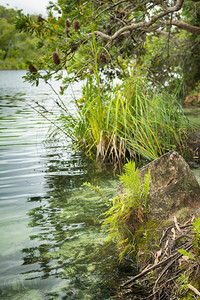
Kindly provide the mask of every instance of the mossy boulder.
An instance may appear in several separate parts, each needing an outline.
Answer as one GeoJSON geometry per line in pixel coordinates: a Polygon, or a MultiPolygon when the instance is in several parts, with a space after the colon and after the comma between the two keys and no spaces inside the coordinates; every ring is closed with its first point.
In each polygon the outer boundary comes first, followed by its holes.
{"type": "Polygon", "coordinates": [[[194,175],[191,171],[189,166],[186,162],[181,155],[174,151],[171,151],[150,163],[146,165],[139,170],[140,177],[143,179],[150,169],[151,178],[148,197],[148,203],[150,206],[150,217],[163,220],[168,218],[172,215],[176,214],[179,210],[183,208],[187,208],[192,211],[196,210],[200,210],[200,187],[194,175]]]}

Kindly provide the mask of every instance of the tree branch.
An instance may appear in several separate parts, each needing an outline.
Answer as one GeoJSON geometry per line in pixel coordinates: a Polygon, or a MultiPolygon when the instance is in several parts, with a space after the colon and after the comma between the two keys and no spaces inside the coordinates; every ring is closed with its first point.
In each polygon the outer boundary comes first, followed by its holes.
{"type": "MultiPolygon", "coordinates": [[[[132,31],[139,28],[147,28],[154,24],[157,20],[169,14],[179,10],[182,8],[183,2],[186,0],[177,0],[176,4],[174,6],[170,7],[165,7],[165,9],[161,12],[154,16],[148,21],[145,21],[134,24],[136,23],[134,23],[130,25],[122,27],[111,36],[104,33],[100,31],[96,31],[94,32],[96,36],[100,36],[103,39],[110,42],[114,41],[116,39],[122,34],[127,31],[132,31]]],[[[91,34],[88,35],[91,36],[91,34]]]]}
{"type": "Polygon", "coordinates": [[[96,19],[102,14],[106,11],[110,10],[110,9],[115,7],[124,2],[126,2],[126,0],[122,0],[118,2],[113,4],[113,5],[107,7],[103,10],[100,12],[99,13],[94,19],[96,19]]]}
{"type": "MultiPolygon", "coordinates": [[[[171,24],[176,26],[182,29],[195,34],[199,35],[200,33],[200,27],[194,26],[177,20],[172,20],[171,24]]],[[[170,21],[166,21],[165,23],[164,21],[161,23],[166,24],[168,25],[169,23],[170,25],[170,21]]]]}

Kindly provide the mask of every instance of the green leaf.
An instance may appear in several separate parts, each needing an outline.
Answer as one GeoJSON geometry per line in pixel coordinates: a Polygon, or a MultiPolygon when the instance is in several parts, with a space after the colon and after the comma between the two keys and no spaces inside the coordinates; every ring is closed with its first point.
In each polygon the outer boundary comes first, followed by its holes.
{"type": "Polygon", "coordinates": [[[183,249],[179,249],[181,250],[178,250],[181,254],[188,257],[188,258],[193,260],[196,261],[196,259],[193,255],[193,254],[190,253],[183,249]]]}

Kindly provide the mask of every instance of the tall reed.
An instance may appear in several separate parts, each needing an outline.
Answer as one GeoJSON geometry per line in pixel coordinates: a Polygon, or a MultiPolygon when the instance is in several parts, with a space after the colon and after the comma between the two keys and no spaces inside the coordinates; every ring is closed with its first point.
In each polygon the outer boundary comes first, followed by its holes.
{"type": "Polygon", "coordinates": [[[178,151],[183,154],[185,150],[184,140],[189,128],[187,120],[179,103],[173,95],[169,95],[164,89],[149,81],[146,76],[135,68],[131,74],[129,79],[125,79],[119,84],[112,85],[111,91],[102,82],[98,58],[104,50],[103,48],[96,49],[94,40],[91,48],[92,58],[90,67],[93,71],[88,73],[82,93],[82,98],[76,101],[76,112],[70,113],[65,110],[57,120],[62,123],[62,129],[67,132],[76,148],[82,148],[89,155],[105,162],[110,161],[114,162],[132,157],[143,158],[151,160],[156,158],[168,151],[173,149],[178,151]]]}

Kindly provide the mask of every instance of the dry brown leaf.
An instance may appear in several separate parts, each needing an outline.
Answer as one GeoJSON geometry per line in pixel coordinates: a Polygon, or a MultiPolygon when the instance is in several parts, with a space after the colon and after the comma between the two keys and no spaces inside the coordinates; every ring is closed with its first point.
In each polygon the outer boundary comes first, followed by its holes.
{"type": "Polygon", "coordinates": [[[183,254],[182,258],[184,261],[188,261],[189,260],[188,256],[184,256],[183,254]]]}
{"type": "Polygon", "coordinates": [[[144,269],[143,269],[141,273],[145,271],[150,267],[153,265],[151,264],[147,265],[148,266],[144,269]]]}
{"type": "Polygon", "coordinates": [[[191,222],[191,218],[187,220],[187,221],[182,225],[185,226],[189,223],[191,222]]]}
{"type": "Polygon", "coordinates": [[[167,240],[165,245],[164,249],[166,249],[169,243],[169,240],[167,240]]]}
{"type": "Polygon", "coordinates": [[[138,210],[138,217],[141,223],[143,223],[144,222],[143,217],[143,208],[140,206],[138,210]]]}
{"type": "Polygon", "coordinates": [[[160,249],[160,250],[156,252],[155,257],[154,265],[156,265],[157,264],[162,253],[162,249],[160,249]]]}
{"type": "Polygon", "coordinates": [[[183,265],[185,262],[185,258],[184,260],[182,256],[181,258],[178,259],[178,262],[179,266],[183,265]]]}

